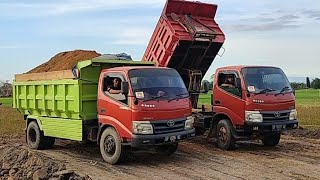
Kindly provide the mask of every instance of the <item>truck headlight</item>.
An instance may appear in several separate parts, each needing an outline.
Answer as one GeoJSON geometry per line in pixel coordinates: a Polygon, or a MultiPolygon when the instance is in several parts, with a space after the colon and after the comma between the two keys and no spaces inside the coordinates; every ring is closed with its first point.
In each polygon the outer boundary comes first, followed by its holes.
{"type": "Polygon", "coordinates": [[[194,117],[193,116],[189,116],[186,118],[185,125],[185,130],[188,130],[193,129],[194,119],[194,117]]]}
{"type": "Polygon", "coordinates": [[[245,120],[248,122],[263,122],[263,118],[261,113],[258,111],[245,111],[245,120]]]}
{"type": "Polygon", "coordinates": [[[289,117],[289,120],[296,120],[297,118],[297,111],[298,110],[295,109],[291,110],[289,117]]]}
{"type": "Polygon", "coordinates": [[[133,133],[136,134],[153,134],[153,128],[152,124],[148,121],[133,121],[133,133]]]}

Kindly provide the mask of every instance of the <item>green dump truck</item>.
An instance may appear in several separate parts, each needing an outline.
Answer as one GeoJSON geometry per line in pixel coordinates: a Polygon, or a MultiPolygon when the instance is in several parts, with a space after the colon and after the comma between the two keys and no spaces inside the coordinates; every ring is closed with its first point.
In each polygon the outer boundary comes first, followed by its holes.
{"type": "Polygon", "coordinates": [[[13,85],[13,106],[24,115],[26,122],[26,139],[29,147],[35,149],[51,148],[57,138],[68,139],[78,141],[90,140],[99,144],[102,156],[108,163],[116,164],[130,147],[140,147],[144,146],[153,147],[158,151],[163,152],[169,155],[175,152],[179,141],[194,136],[193,119],[191,109],[191,103],[188,98],[188,93],[181,77],[175,69],[154,67],[154,63],[123,60],[93,60],[79,62],[73,70],[30,74],[16,75],[13,85]],[[107,92],[106,87],[112,78],[120,78],[121,82],[121,98],[107,92]],[[161,91],[161,97],[151,93],[161,91]],[[146,87],[147,82],[151,83],[146,87]]]}

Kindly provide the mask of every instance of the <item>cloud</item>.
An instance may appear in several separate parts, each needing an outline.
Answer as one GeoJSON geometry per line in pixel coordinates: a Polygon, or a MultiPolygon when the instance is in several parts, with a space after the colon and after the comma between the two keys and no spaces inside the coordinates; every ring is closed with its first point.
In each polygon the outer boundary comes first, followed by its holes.
{"type": "Polygon", "coordinates": [[[32,28],[34,29],[33,33],[40,37],[45,37],[59,39],[69,38],[70,39],[76,38],[81,39],[99,39],[102,43],[107,42],[108,44],[123,45],[146,45],[151,35],[158,20],[159,16],[137,15],[129,16],[108,17],[102,18],[101,17],[95,18],[88,17],[78,18],[66,18],[43,22],[39,22],[32,28]]]}
{"type": "Polygon", "coordinates": [[[281,23],[281,22],[278,22],[274,23],[265,24],[255,25],[240,25],[242,24],[231,26],[226,26],[225,30],[242,31],[271,31],[285,29],[292,28],[296,28],[300,26],[296,25],[287,25],[281,23]]]}
{"type": "Polygon", "coordinates": [[[309,26],[314,25],[314,20],[320,20],[320,8],[319,10],[320,1],[304,0],[305,1],[295,0],[287,1],[265,0],[254,1],[246,0],[240,2],[240,3],[235,0],[226,1],[222,0],[217,0],[219,6],[217,16],[217,20],[224,30],[229,30],[233,32],[239,32],[237,31],[246,32],[244,31],[252,32],[273,31],[277,31],[287,29],[295,29],[309,26]]]}
{"type": "Polygon", "coordinates": [[[264,12],[257,15],[246,15],[242,17],[238,17],[237,21],[236,22],[232,21],[227,22],[223,27],[225,30],[238,31],[273,31],[287,29],[297,28],[301,27],[301,20],[303,17],[299,15],[289,13],[289,12],[276,13],[272,12],[268,13],[264,12]]]}
{"type": "Polygon", "coordinates": [[[60,0],[57,0],[53,2],[29,3],[19,3],[15,2],[9,3],[0,3],[0,13],[1,11],[0,17],[18,17],[22,18],[29,17],[55,16],[60,16],[73,13],[89,12],[98,11],[116,10],[120,9],[124,10],[125,9],[133,9],[139,7],[145,7],[162,6],[165,2],[162,0],[154,0],[150,1],[142,0],[123,0],[119,1],[115,0],[107,0],[109,1],[101,0],[93,0],[89,1],[85,0],[68,0],[64,1],[60,0]]]}
{"type": "Polygon", "coordinates": [[[307,10],[302,12],[308,16],[308,17],[316,20],[320,20],[320,10],[307,10]]]}
{"type": "Polygon", "coordinates": [[[152,28],[143,28],[135,27],[137,28],[124,29],[118,33],[121,34],[121,35],[112,42],[113,44],[122,45],[146,45],[148,42],[152,34],[153,30],[152,28]]]}

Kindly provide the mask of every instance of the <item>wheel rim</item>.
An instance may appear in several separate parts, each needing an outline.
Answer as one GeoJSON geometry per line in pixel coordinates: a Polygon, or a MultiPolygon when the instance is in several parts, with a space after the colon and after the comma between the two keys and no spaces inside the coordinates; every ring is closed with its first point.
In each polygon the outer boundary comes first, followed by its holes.
{"type": "Polygon", "coordinates": [[[35,143],[36,141],[36,132],[34,128],[31,128],[29,131],[29,140],[31,143],[35,143]]]}
{"type": "Polygon", "coordinates": [[[112,156],[115,154],[116,147],[115,140],[113,136],[109,135],[109,137],[108,135],[104,142],[104,150],[107,155],[111,157],[112,156]]]}
{"type": "Polygon", "coordinates": [[[219,136],[219,140],[222,144],[226,144],[228,139],[227,132],[226,128],[225,127],[222,127],[219,129],[218,138],[219,136]]]}

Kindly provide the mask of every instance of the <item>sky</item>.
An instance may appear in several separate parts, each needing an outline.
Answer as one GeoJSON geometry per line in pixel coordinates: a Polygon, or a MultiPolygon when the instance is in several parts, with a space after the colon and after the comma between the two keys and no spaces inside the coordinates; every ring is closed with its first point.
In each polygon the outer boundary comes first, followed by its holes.
{"type": "MultiPolygon", "coordinates": [[[[53,1],[45,0],[0,0],[0,80],[12,80],[15,74],[23,73],[45,62],[61,51],[80,49],[95,50],[101,53],[119,53],[124,52],[131,55],[136,61],[141,59],[164,6],[166,0],[57,0],[53,1]]],[[[282,68],[289,77],[320,77],[320,1],[310,0],[240,0],[200,0],[204,2],[218,4],[218,10],[215,19],[225,34],[226,40],[223,46],[226,50],[223,56],[216,58],[205,77],[207,80],[217,67],[231,65],[270,65],[282,68]]]]}

